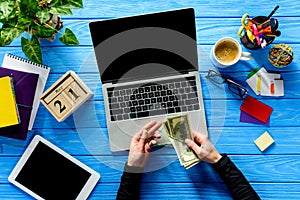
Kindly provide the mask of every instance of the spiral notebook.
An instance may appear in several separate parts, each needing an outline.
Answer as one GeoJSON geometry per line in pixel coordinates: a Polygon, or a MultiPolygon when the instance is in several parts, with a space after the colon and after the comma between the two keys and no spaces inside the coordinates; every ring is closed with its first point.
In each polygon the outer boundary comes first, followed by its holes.
{"type": "Polygon", "coordinates": [[[5,54],[4,61],[3,59],[2,67],[15,70],[32,73],[39,74],[34,100],[28,130],[32,130],[32,129],[38,109],[40,102],[39,98],[42,94],[44,90],[45,85],[47,81],[50,70],[48,66],[40,64],[37,64],[26,59],[10,54],[5,54]]]}

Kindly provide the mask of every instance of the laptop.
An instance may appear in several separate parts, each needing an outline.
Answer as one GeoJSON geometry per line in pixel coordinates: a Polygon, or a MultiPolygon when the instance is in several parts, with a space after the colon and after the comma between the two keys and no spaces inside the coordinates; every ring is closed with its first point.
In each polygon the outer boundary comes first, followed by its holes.
{"type": "MultiPolygon", "coordinates": [[[[198,62],[196,37],[195,16],[193,7],[183,9],[127,17],[91,22],[89,25],[96,58],[101,79],[110,148],[112,152],[120,151],[129,149],[131,139],[140,129],[150,121],[155,120],[163,122],[167,118],[183,114],[188,114],[191,129],[207,135],[207,131],[200,78],[198,70],[198,62]]],[[[163,138],[157,140],[158,145],[170,144],[169,140],[162,127],[159,131],[163,138]]]]}

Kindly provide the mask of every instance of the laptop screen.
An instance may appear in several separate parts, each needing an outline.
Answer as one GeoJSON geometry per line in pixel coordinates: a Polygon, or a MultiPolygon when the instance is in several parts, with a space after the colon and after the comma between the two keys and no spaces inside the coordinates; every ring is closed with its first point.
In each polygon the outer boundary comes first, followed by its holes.
{"type": "Polygon", "coordinates": [[[101,78],[102,83],[131,81],[182,73],[198,70],[197,51],[195,21],[194,9],[190,8],[185,9],[176,10],[150,14],[114,19],[92,22],[89,24],[97,62],[101,78]]]}

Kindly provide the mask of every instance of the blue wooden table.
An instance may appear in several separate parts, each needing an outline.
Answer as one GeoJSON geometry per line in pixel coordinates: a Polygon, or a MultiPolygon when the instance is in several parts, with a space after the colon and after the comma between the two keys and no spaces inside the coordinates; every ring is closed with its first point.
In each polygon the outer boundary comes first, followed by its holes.
{"type": "MultiPolygon", "coordinates": [[[[73,16],[63,16],[64,26],[73,30],[80,41],[80,46],[68,47],[64,46],[57,40],[52,42],[42,41],[44,63],[52,68],[46,87],[47,89],[61,76],[68,70],[74,70],[95,94],[80,110],[63,122],[58,123],[44,107],[40,106],[33,130],[29,132],[26,142],[0,137],[0,199],[31,199],[31,197],[8,182],[7,178],[33,136],[37,134],[42,136],[100,173],[101,179],[91,194],[90,199],[114,199],[118,189],[123,166],[127,156],[127,152],[112,154],[109,150],[101,85],[88,26],[89,22],[93,21],[189,7],[194,7],[196,14],[197,37],[199,61],[199,70],[202,80],[202,88],[209,133],[209,137],[221,153],[227,153],[243,173],[262,199],[300,199],[300,178],[299,171],[300,149],[300,136],[298,131],[300,126],[300,106],[299,102],[300,66],[299,62],[300,40],[299,33],[300,29],[299,0],[286,0],[270,1],[262,0],[258,2],[230,0],[218,1],[167,0],[163,1],[149,0],[114,1],[100,0],[96,1],[84,0],[84,8],[74,11],[73,16]],[[283,69],[277,69],[268,64],[267,56],[269,49],[257,51],[252,51],[253,57],[252,61],[242,62],[220,71],[250,89],[246,83],[247,74],[256,67],[265,65],[267,70],[281,74],[284,80],[285,96],[276,98],[257,96],[250,90],[250,94],[274,109],[270,122],[270,126],[257,125],[239,122],[241,100],[229,92],[226,85],[217,87],[207,80],[205,76],[208,70],[213,67],[209,59],[209,52],[215,42],[221,37],[228,36],[238,39],[237,32],[241,24],[240,20],[243,14],[247,13],[252,17],[260,15],[268,15],[276,5],[281,6],[274,15],[279,21],[279,29],[282,33],[280,37],[275,39],[274,43],[285,43],[290,45],[295,53],[294,60],[291,65],[283,69]],[[268,131],[276,141],[263,154],[255,145],[253,141],[265,131],[268,131]]],[[[181,166],[174,151],[171,147],[166,147],[161,151],[154,151],[152,158],[157,163],[152,166],[155,170],[145,174],[141,188],[141,199],[232,199],[226,187],[210,166],[203,162],[187,171],[181,166]]],[[[5,53],[12,53],[23,57],[19,38],[9,46],[0,48],[0,64],[5,53]]]]}

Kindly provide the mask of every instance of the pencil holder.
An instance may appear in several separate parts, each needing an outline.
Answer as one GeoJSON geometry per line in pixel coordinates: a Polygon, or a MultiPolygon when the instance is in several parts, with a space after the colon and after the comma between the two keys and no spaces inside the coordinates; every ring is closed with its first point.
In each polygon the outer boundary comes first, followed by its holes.
{"type": "Polygon", "coordinates": [[[278,30],[278,20],[273,18],[269,19],[268,17],[264,16],[257,16],[251,19],[250,19],[248,14],[245,14],[242,18],[242,26],[239,31],[238,34],[240,38],[241,42],[246,48],[251,50],[255,50],[267,47],[270,44],[274,41],[276,37],[280,36],[281,32],[278,30]]]}

